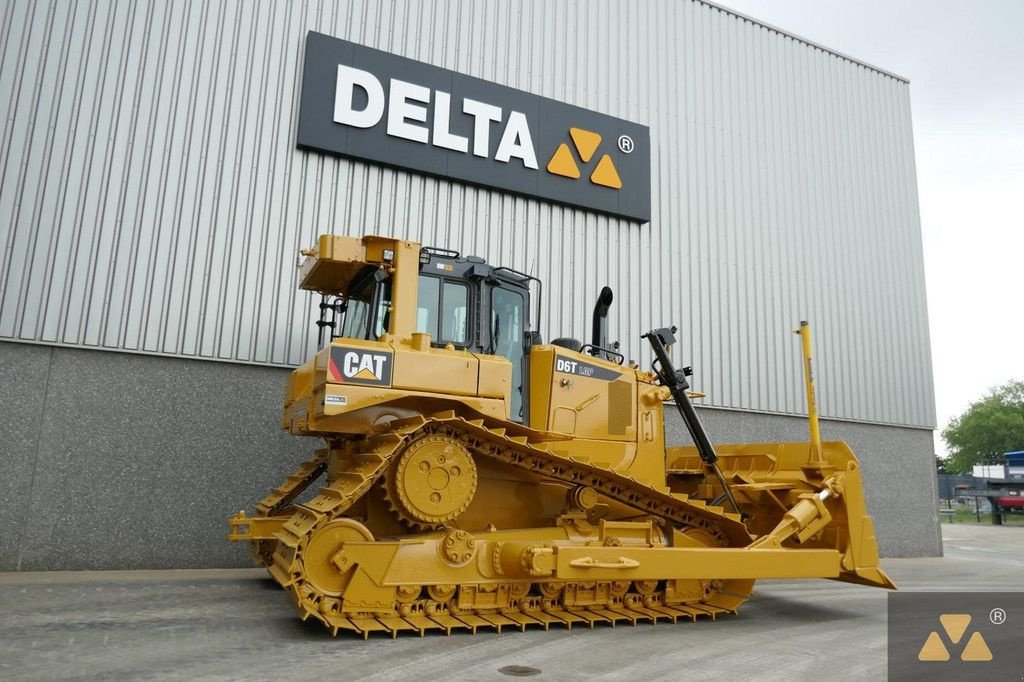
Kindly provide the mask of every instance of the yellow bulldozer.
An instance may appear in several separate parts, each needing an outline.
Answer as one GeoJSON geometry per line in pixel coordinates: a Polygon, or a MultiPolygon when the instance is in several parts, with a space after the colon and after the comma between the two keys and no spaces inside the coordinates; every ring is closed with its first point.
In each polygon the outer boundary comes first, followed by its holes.
{"type": "MultiPolygon", "coordinates": [[[[320,350],[288,378],[282,424],[291,434],[321,438],[325,444],[254,507],[229,519],[230,540],[250,543],[251,555],[286,590],[303,620],[313,616],[331,630],[361,634],[517,628],[702,618],[737,612],[758,578],[827,578],[889,588],[895,587],[879,567],[877,545],[864,499],[859,463],[844,442],[819,442],[809,370],[807,374],[812,430],[810,442],[712,445],[692,405],[688,368],[676,369],[670,356],[674,327],[644,333],[655,358],[649,371],[625,361],[606,337],[612,290],[603,288],[594,311],[591,344],[563,337],[544,344],[539,331],[541,282],[529,275],[451,251],[390,238],[325,236],[303,254],[299,287],[320,294],[320,350]],[[665,401],[673,401],[694,440],[692,447],[666,447],[663,426],[665,401]],[[322,477],[319,489],[299,502],[302,492],[322,477]]],[[[802,326],[807,365],[810,370],[809,331],[802,326]]]]}

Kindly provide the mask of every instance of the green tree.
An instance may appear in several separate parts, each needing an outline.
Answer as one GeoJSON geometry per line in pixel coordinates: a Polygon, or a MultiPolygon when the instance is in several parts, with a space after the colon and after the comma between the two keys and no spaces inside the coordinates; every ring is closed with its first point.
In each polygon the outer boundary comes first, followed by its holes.
{"type": "Polygon", "coordinates": [[[970,474],[973,466],[979,464],[1002,464],[1002,452],[1024,449],[1024,381],[1011,381],[992,390],[980,400],[971,404],[965,412],[953,420],[941,433],[948,447],[950,454],[945,463],[946,472],[970,474]]]}

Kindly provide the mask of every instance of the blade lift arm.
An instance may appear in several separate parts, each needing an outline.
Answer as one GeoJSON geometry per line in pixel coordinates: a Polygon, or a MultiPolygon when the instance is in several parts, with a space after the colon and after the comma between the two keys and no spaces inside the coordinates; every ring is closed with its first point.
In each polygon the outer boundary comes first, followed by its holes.
{"type": "Polygon", "coordinates": [[[686,391],[690,387],[686,377],[693,375],[690,367],[676,369],[667,350],[676,342],[675,333],[679,330],[674,326],[670,328],[662,328],[651,331],[641,337],[648,340],[656,358],[652,365],[652,369],[660,384],[668,388],[671,395],[703,462],[712,468],[733,508],[739,514],[740,510],[727,482],[718,465],[718,457],[686,391]]]}

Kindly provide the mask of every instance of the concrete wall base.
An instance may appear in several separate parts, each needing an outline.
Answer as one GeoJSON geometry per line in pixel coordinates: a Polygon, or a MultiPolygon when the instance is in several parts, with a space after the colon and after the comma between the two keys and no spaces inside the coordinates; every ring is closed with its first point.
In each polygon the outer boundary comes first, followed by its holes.
{"type": "MultiPolygon", "coordinates": [[[[318,445],[314,440],[291,437],[277,428],[286,369],[10,343],[0,343],[0,500],[0,571],[240,567],[249,565],[245,547],[226,542],[228,516],[241,509],[248,509],[318,445]]],[[[884,556],[931,556],[941,554],[930,431],[844,422],[826,422],[823,427],[825,437],[846,440],[862,460],[868,485],[867,496],[884,556]]],[[[700,411],[715,442],[804,440],[804,421],[790,417],[706,409],[700,411]]],[[[670,443],[686,443],[685,431],[675,415],[669,415],[667,430],[670,443]]]]}

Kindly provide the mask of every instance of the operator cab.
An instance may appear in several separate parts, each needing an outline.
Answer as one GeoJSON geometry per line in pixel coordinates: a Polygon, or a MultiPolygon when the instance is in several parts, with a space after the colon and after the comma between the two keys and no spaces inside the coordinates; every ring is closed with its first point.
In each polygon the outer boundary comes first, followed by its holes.
{"type": "Polygon", "coordinates": [[[463,257],[456,251],[425,246],[420,253],[420,269],[418,281],[417,330],[429,333],[435,346],[451,345],[475,353],[503,356],[512,363],[511,419],[522,423],[527,420],[528,372],[526,368],[527,341],[526,332],[531,328],[530,301],[530,282],[540,286],[539,280],[506,267],[491,267],[482,258],[471,256],[463,257]]]}
{"type": "MultiPolygon", "coordinates": [[[[432,346],[441,348],[449,346],[474,353],[503,356],[512,363],[511,419],[521,423],[528,421],[528,369],[526,365],[529,346],[540,342],[534,322],[540,313],[530,314],[530,285],[536,286],[539,301],[540,280],[509,268],[489,266],[481,257],[464,257],[456,251],[425,246],[420,250],[417,289],[416,331],[430,334],[432,346]]],[[[334,329],[332,337],[376,340],[390,329],[389,312],[392,306],[392,280],[378,267],[367,265],[352,279],[338,312],[345,313],[340,328],[324,323],[334,329]]]]}

